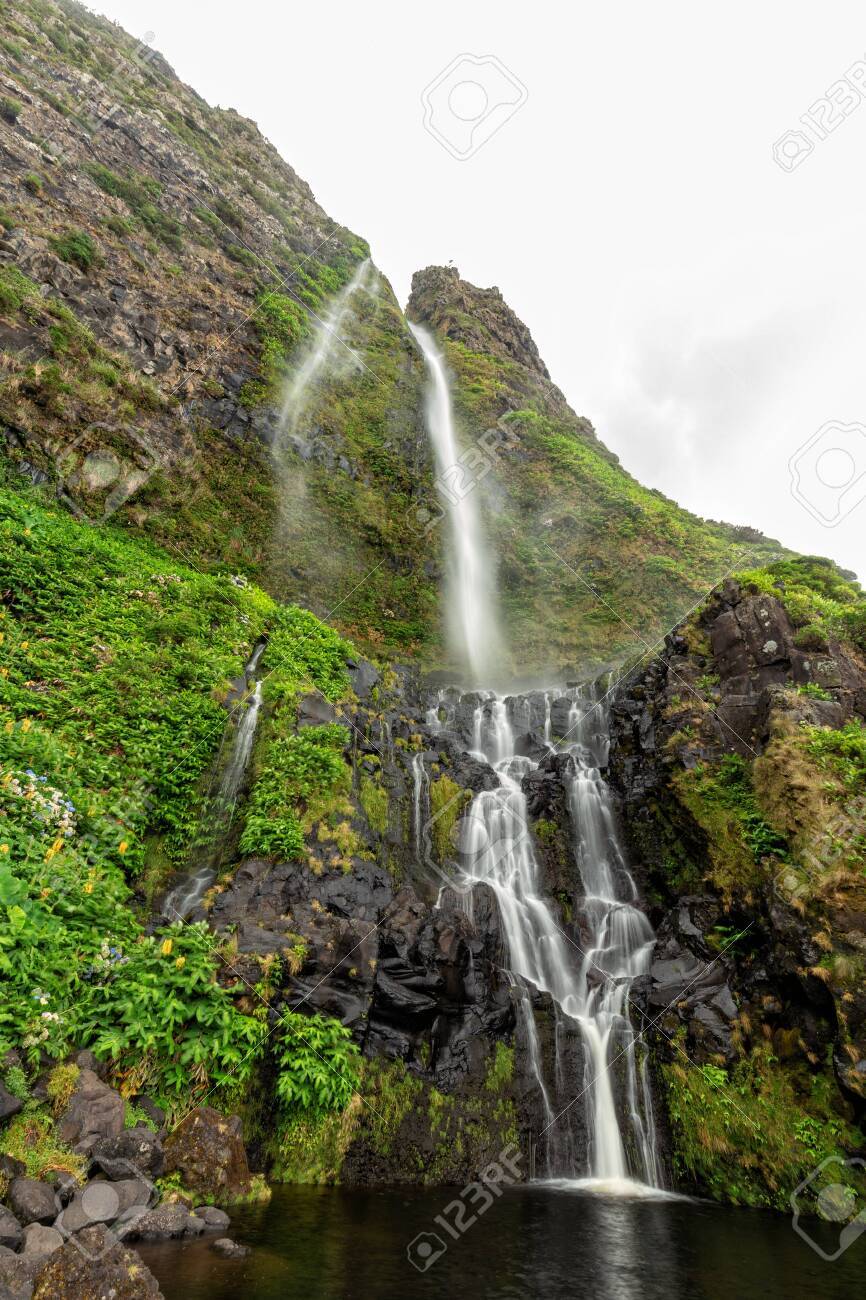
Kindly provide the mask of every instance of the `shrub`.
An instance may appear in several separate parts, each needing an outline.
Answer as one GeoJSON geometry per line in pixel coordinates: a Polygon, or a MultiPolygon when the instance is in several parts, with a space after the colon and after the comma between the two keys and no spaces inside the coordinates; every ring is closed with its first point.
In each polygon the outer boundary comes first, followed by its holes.
{"type": "Polygon", "coordinates": [[[137,940],[94,969],[84,1000],[80,1037],[99,1055],[123,1061],[125,1071],[136,1068],[136,1090],[151,1088],[159,1095],[209,1089],[230,1083],[241,1084],[249,1078],[268,1030],[263,1021],[238,1012],[229,992],[217,982],[212,935],[204,923],[178,924],[137,940]]]}
{"type": "Polygon", "coordinates": [[[360,1054],[348,1030],[338,1020],[317,1014],[306,1016],[293,1011],[282,1016],[274,1042],[274,1056],[279,1070],[276,1089],[277,1097],[285,1108],[316,1112],[345,1109],[358,1089],[360,1077],[360,1054]]]}
{"type": "Polygon", "coordinates": [[[257,777],[249,798],[249,808],[240,844],[242,853],[280,856],[290,860],[300,858],[303,852],[301,814],[309,801],[327,796],[337,788],[348,783],[348,769],[343,758],[343,749],[346,743],[346,730],[338,724],[306,728],[297,734],[274,739],[268,747],[266,760],[257,777]]]}
{"type": "Polygon", "coordinates": [[[41,193],[43,188],[43,181],[42,177],[32,172],[25,175],[22,180],[23,187],[36,196],[41,193]]]}
{"type": "Polygon", "coordinates": [[[66,262],[77,266],[83,271],[87,272],[91,266],[99,262],[97,248],[92,238],[87,232],[80,230],[69,230],[63,236],[50,239],[51,246],[59,257],[66,262]]]}
{"type": "Polygon", "coordinates": [[[794,644],[801,650],[821,653],[828,650],[828,640],[825,632],[818,624],[810,623],[798,630],[794,637],[794,644]]]}

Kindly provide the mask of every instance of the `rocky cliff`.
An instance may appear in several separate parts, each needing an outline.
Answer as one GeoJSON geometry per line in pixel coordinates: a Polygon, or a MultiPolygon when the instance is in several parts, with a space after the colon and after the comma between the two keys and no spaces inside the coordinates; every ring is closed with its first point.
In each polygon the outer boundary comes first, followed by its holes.
{"type": "Polygon", "coordinates": [[[709,1191],[748,1203],[782,1204],[809,1165],[840,1147],[858,1150],[866,1095],[866,1003],[863,992],[866,819],[866,692],[866,646],[859,592],[826,562],[794,561],[726,583],[671,637],[658,661],[628,678],[615,704],[611,771],[620,790],[633,857],[659,937],[648,996],[660,1077],[671,1115],[678,1172],[709,1191]]]}
{"type": "MultiPolygon", "coordinates": [[[[309,355],[311,335],[328,320],[335,300],[369,252],[367,244],[324,213],[309,188],[246,118],[205,104],[150,47],[70,0],[16,0],[0,13],[0,146],[4,163],[0,175],[0,433],[9,461],[33,479],[43,477],[101,518],[106,474],[116,492],[117,522],[208,569],[241,571],[272,591],[332,617],[369,649],[443,662],[439,608],[443,539],[431,460],[422,422],[423,364],[387,281],[378,272],[338,331],[340,360],[316,386],[298,428],[286,429],[282,391],[309,355]]],[[[430,268],[416,275],[408,315],[442,334],[454,376],[465,454],[463,484],[482,494],[500,557],[500,584],[509,619],[515,669],[526,674],[608,659],[642,639],[652,644],[748,551],[761,558],[775,549],[757,535],[703,522],[632,481],[553,384],[528,330],[494,289],[477,289],[451,268],[430,268]],[[504,418],[508,436],[480,443],[504,418]]]]}

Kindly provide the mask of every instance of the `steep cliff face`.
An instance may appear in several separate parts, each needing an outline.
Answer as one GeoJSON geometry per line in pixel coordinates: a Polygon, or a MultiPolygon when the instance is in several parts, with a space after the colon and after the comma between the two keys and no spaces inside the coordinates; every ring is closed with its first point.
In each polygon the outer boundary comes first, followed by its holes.
{"type": "Polygon", "coordinates": [[[283,597],[297,598],[323,614],[339,606],[340,622],[383,647],[405,649],[436,631],[436,564],[412,511],[412,496],[429,477],[427,448],[420,419],[422,366],[389,285],[377,274],[340,334],[339,357],[289,438],[281,414],[283,377],[301,367],[335,297],[369,253],[366,243],[323,213],[309,189],[251,123],[232,111],[213,109],[181,82],[158,54],[79,5],[23,0],[3,7],[0,136],[0,442],[12,463],[33,478],[46,475],[96,519],[105,506],[104,474],[134,490],[117,519],[204,566],[244,571],[283,597]]]}
{"type": "Polygon", "coordinates": [[[656,663],[629,678],[614,708],[612,772],[622,793],[632,852],[659,936],[648,996],[662,1088],[670,1111],[678,1174],[715,1194],[752,1204],[784,1204],[787,1194],[825,1154],[858,1147],[866,1093],[866,1006],[863,989],[866,841],[866,667],[862,595],[827,563],[796,560],[725,584],[670,638],[656,663]]]}
{"type": "MultiPolygon", "coordinates": [[[[323,213],[308,187],[246,118],[205,104],[153,50],[69,0],[17,0],[0,14],[2,40],[0,220],[0,431],[8,460],[27,475],[47,478],[92,516],[101,517],[110,478],[119,522],[204,566],[245,572],[278,596],[299,600],[378,653],[419,654],[438,666],[443,658],[439,601],[444,530],[430,525],[440,512],[423,420],[423,364],[389,286],[376,272],[334,330],[334,304],[369,253],[366,243],[323,213]],[[284,411],[285,389],[300,375],[321,330],[338,336],[333,357],[291,422],[284,411]]],[[[442,335],[457,385],[463,487],[481,492],[497,549],[515,667],[521,674],[560,670],[657,638],[748,551],[762,557],[772,550],[760,536],[697,520],[631,480],[553,384],[528,330],[494,289],[478,290],[451,268],[429,268],[416,276],[408,313],[442,335]],[[477,450],[491,427],[505,435],[477,450]]]]}

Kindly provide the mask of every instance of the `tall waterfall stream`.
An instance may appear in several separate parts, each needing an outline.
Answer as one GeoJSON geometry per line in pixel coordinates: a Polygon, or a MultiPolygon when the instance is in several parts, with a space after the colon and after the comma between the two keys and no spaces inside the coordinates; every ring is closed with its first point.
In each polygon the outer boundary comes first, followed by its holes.
{"type": "MultiPolygon", "coordinates": [[[[653,928],[637,904],[637,890],[626,863],[615,820],[611,793],[602,775],[608,749],[606,708],[591,686],[507,696],[488,691],[439,693],[438,708],[428,711],[428,724],[460,727],[455,716],[473,705],[470,753],[492,765],[499,786],[476,794],[460,823],[454,886],[471,911],[473,889],[483,883],[495,893],[508,950],[510,970],[545,1124],[537,1139],[542,1173],[552,1179],[580,1179],[583,1185],[626,1194],[651,1194],[661,1183],[645,1048],[633,1024],[630,994],[634,981],[648,971],[654,945],[653,928]],[[538,768],[544,752],[563,756],[557,770],[566,788],[575,868],[580,883],[578,924],[566,927],[558,918],[557,904],[544,897],[544,883],[529,824],[523,781],[538,768]],[[556,1019],[553,1077],[546,1077],[532,1001],[539,992],[552,998],[556,1019]],[[585,1116],[586,1144],[578,1143],[575,1120],[582,1106],[585,1116]],[[574,1077],[573,1063],[583,1057],[582,1077],[574,1077]]],[[[450,530],[451,578],[446,594],[452,652],[474,684],[490,663],[496,625],[493,569],[483,541],[478,494],[470,492],[458,498],[444,494],[450,530]]],[[[446,365],[428,332],[411,326],[428,368],[427,425],[440,482],[459,457],[446,365]]],[[[420,853],[426,776],[420,758],[414,763],[416,844],[420,853]]]]}

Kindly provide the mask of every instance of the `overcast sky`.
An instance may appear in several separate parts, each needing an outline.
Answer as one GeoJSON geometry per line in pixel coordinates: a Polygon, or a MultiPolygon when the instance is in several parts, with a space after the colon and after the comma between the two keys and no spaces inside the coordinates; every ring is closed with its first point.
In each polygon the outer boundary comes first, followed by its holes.
{"type": "Polygon", "coordinates": [[[159,48],[180,75],[211,103],[229,106],[256,120],[333,217],[369,239],[376,262],[405,302],[413,269],[453,260],[464,277],[481,286],[496,285],[530,328],[555,380],[634,475],[705,516],[754,525],[798,550],[829,555],[866,579],[866,282],[863,223],[866,97],[866,27],[862,4],[748,3],[585,3],[441,0],[434,6],[392,1],[289,5],[168,0],[98,0],[94,7],[159,48]],[[800,499],[793,496],[790,458],[796,457],[800,499]],[[428,86],[429,127],[421,97],[428,86]]]}

